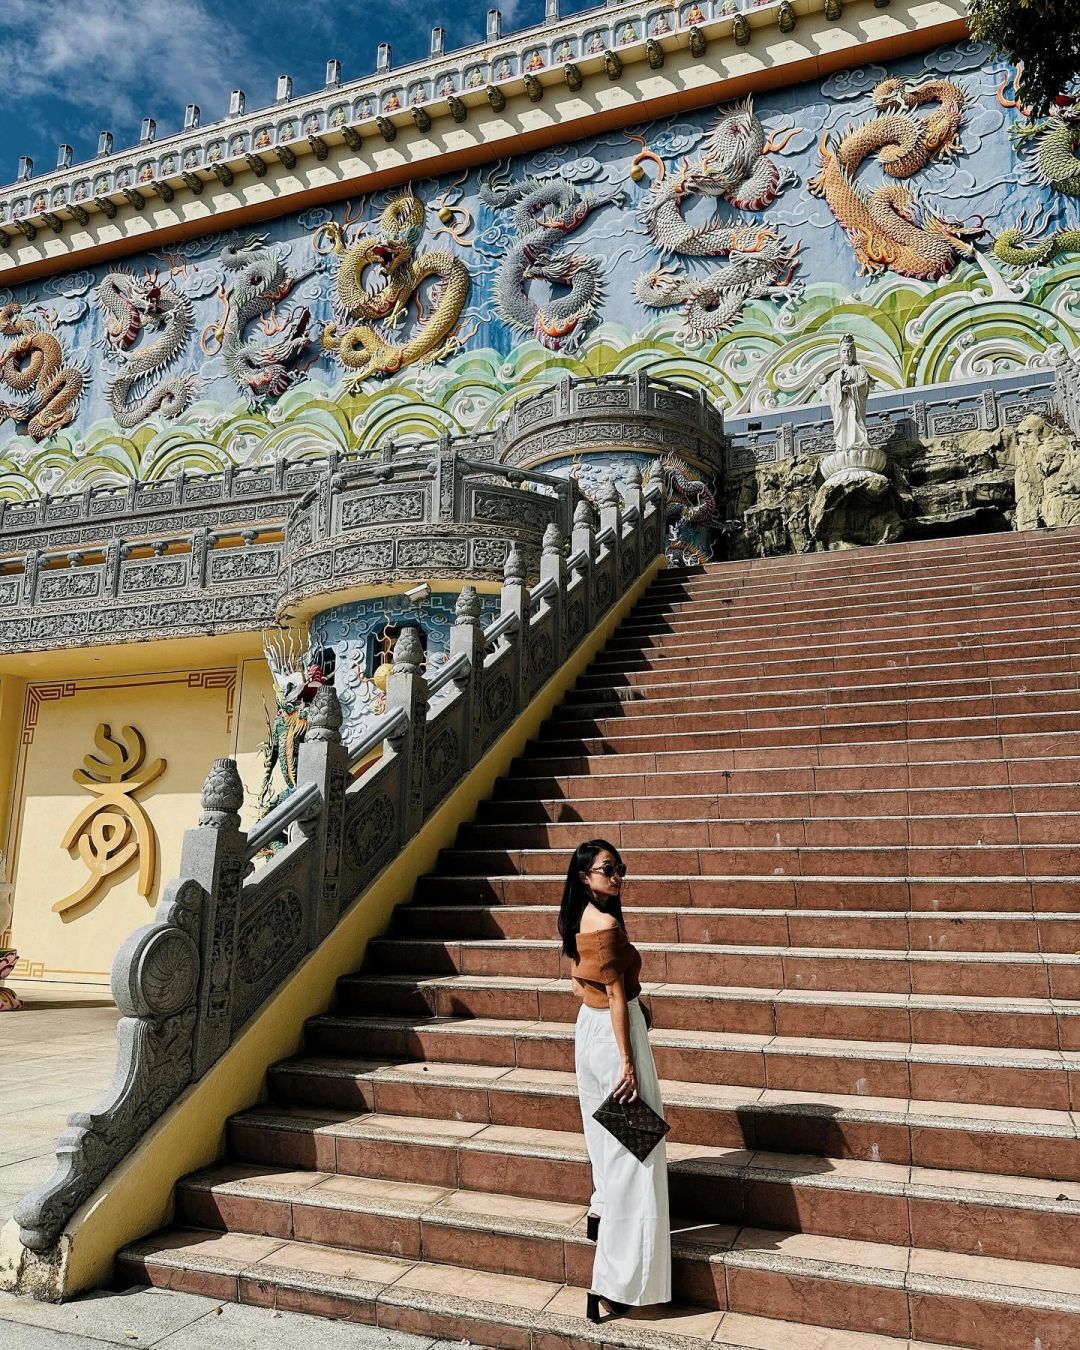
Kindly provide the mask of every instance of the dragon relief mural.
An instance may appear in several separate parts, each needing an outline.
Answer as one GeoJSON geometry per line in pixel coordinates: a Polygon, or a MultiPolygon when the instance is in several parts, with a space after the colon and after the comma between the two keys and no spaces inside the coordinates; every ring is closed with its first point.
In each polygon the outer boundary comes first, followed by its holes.
{"type": "Polygon", "coordinates": [[[851,242],[862,274],[887,271],[927,281],[936,281],[952,272],[961,256],[970,256],[974,241],[985,232],[981,225],[973,227],[945,218],[900,182],[866,190],[856,180],[865,161],[873,154],[885,175],[898,180],[909,180],[936,158],[945,160],[962,152],[959,136],[966,105],[965,91],[953,80],[930,80],[915,86],[895,77],[880,82],[873,90],[873,104],[880,114],[864,124],[849,128],[835,145],[827,131],[820,140],[820,171],[808,183],[809,192],[824,199],[851,242]],[[927,117],[918,117],[918,110],[929,105],[937,105],[927,117]]]}
{"type": "Polygon", "coordinates": [[[631,137],[643,146],[631,163],[631,177],[640,182],[645,176],[644,163],[652,161],[658,171],[638,216],[660,256],[727,260],[725,265],[700,278],[685,274],[680,264],[661,264],[635,279],[634,296],[642,305],[654,309],[683,308],[683,335],[697,344],[735,324],[749,299],[784,298],[796,267],[798,246],[790,247],[773,228],[715,217],[700,226],[687,223],[681,205],[696,198],[723,199],[729,206],[749,212],[763,211],[797,178],[771,158],[793,138],[793,130],[774,143],[754,112],[751,97],[723,111],[706,140],[704,155],[692,166],[688,160],[677,175],[669,172],[663,159],[648,148],[643,137],[631,137]]]}
{"type": "Polygon", "coordinates": [[[1080,347],[1080,113],[1067,107],[1033,123],[1014,99],[1015,72],[975,43],[962,42],[890,63],[836,72],[823,80],[588,138],[486,167],[272,220],[258,233],[211,234],[115,264],[73,271],[0,293],[0,493],[7,497],[304,455],[491,427],[514,400],[564,375],[652,373],[700,389],[735,413],[764,412],[815,400],[841,330],[851,332],[880,391],[1038,368],[1080,347]]]}
{"type": "Polygon", "coordinates": [[[306,369],[302,359],[309,346],[310,309],[297,305],[279,320],[276,307],[288,297],[299,279],[286,267],[278,249],[267,245],[266,236],[253,236],[242,243],[225,245],[218,258],[232,284],[221,284],[216,292],[221,304],[221,315],[203,328],[199,348],[210,356],[220,351],[227,371],[239,389],[247,393],[250,407],[255,408],[268,399],[281,395],[306,369]],[[250,325],[257,322],[266,342],[248,332],[250,325]]]}
{"type": "Polygon", "coordinates": [[[86,378],[85,371],[69,357],[62,342],[40,319],[23,313],[19,302],[10,302],[0,307],[0,334],[13,340],[0,353],[0,379],[11,391],[27,396],[19,403],[0,402],[0,420],[9,419],[24,426],[32,440],[43,441],[70,424],[74,420],[86,378]]]}
{"type": "Polygon", "coordinates": [[[597,320],[602,296],[602,259],[564,250],[566,237],[584,224],[594,210],[609,204],[621,204],[625,195],[619,187],[598,194],[561,179],[545,181],[497,182],[494,178],[480,185],[479,193],[482,203],[497,210],[511,210],[515,236],[497,272],[495,302],[499,315],[511,330],[534,338],[552,352],[579,347],[597,320]],[[538,303],[529,293],[528,282],[539,279],[568,293],[554,296],[545,303],[538,303]]]}
{"type": "Polygon", "coordinates": [[[471,277],[465,264],[445,248],[416,254],[426,225],[426,209],[422,201],[410,192],[393,198],[381,213],[378,236],[347,243],[343,228],[331,220],[323,229],[337,262],[333,296],[342,320],[325,325],[322,336],[323,349],[334,353],[355,381],[376,375],[392,375],[409,365],[437,362],[462,345],[454,334],[470,291],[471,277]],[[390,335],[404,321],[409,302],[416,306],[417,331],[400,342],[390,335]],[[430,313],[422,303],[421,287],[432,278],[437,280],[429,297],[430,313]],[[382,274],[373,286],[365,287],[365,274],[370,266],[382,274]]]}

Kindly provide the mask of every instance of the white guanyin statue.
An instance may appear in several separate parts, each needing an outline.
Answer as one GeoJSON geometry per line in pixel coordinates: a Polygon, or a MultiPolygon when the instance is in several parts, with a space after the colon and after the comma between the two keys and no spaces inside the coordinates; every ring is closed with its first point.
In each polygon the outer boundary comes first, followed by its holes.
{"type": "Polygon", "coordinates": [[[831,409],[835,450],[824,457],[820,466],[823,480],[831,482],[841,476],[883,474],[887,461],[883,451],[871,445],[868,435],[866,419],[867,400],[873,381],[868,371],[858,362],[854,338],[849,334],[842,337],[839,344],[840,364],[822,386],[821,396],[831,409]]]}

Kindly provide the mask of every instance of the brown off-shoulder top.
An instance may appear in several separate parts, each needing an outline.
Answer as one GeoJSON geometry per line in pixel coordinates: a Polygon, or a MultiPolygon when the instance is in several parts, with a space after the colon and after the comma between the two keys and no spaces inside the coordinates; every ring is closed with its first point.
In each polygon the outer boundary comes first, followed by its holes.
{"type": "Polygon", "coordinates": [[[640,955],[621,927],[617,926],[577,934],[578,959],[573,963],[571,970],[574,993],[590,1007],[608,1008],[607,985],[614,983],[618,976],[622,974],[627,1001],[637,997],[641,988],[639,979],[642,963],[640,955]]]}

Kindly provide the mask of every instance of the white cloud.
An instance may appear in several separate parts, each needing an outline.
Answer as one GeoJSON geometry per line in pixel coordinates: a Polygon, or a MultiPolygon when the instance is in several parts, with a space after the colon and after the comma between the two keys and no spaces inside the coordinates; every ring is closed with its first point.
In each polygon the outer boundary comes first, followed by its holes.
{"type": "Polygon", "coordinates": [[[167,131],[179,123],[184,103],[195,102],[205,107],[208,117],[221,115],[238,69],[263,79],[267,61],[228,20],[212,13],[203,0],[139,0],[138,5],[111,0],[10,0],[0,21],[8,60],[4,91],[10,101],[57,96],[99,116],[102,126],[129,124],[145,116],[155,116],[167,131]]]}

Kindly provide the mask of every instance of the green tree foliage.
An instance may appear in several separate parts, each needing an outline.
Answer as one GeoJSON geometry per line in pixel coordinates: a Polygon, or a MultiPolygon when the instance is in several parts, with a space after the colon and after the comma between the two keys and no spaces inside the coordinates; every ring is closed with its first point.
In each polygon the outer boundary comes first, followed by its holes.
{"type": "Polygon", "coordinates": [[[1080,0],[967,0],[972,34],[1023,68],[1016,91],[1022,103],[1030,108],[1033,115],[1042,115],[1065,96],[1080,76],[1080,0]]]}

